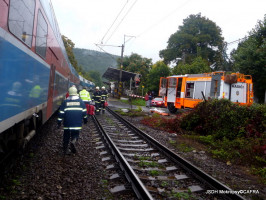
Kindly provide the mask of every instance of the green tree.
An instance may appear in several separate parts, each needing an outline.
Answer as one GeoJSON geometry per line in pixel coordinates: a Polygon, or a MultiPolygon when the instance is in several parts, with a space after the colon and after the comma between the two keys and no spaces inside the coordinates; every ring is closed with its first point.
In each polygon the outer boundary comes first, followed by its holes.
{"type": "Polygon", "coordinates": [[[102,80],[99,72],[95,71],[85,71],[83,67],[82,66],[78,66],[78,62],[77,61],[74,53],[74,49],[75,45],[70,39],[63,35],[62,38],[64,44],[68,57],[69,60],[72,65],[79,75],[80,75],[86,79],[95,83],[96,85],[101,86],[102,84],[102,80]]]}
{"type": "Polygon", "coordinates": [[[221,28],[217,26],[214,22],[205,17],[202,17],[200,13],[195,15],[191,15],[187,18],[183,20],[183,26],[179,26],[179,30],[178,30],[173,34],[169,37],[167,48],[160,51],[159,55],[168,65],[171,61],[177,63],[178,59],[182,57],[183,61],[187,64],[193,63],[193,59],[199,56],[208,61],[209,65],[216,62],[216,66],[220,66],[222,62],[223,58],[224,38],[222,37],[222,33],[221,28]]]}
{"type": "Polygon", "coordinates": [[[166,77],[170,75],[170,69],[164,62],[160,61],[159,61],[152,65],[152,68],[149,73],[147,79],[146,83],[147,85],[147,89],[150,91],[154,91],[156,95],[157,93],[158,95],[160,80],[161,77],[166,77]]]}
{"type": "Polygon", "coordinates": [[[258,99],[259,102],[264,102],[264,98],[266,87],[266,14],[264,17],[264,21],[259,21],[254,29],[250,32],[248,37],[243,41],[239,44],[237,49],[231,53],[231,57],[234,64],[233,63],[234,70],[242,73],[248,75],[252,75],[254,86],[254,94],[258,99]]]}
{"type": "Polygon", "coordinates": [[[62,39],[68,56],[68,58],[70,62],[78,73],[78,66],[77,59],[76,61],[73,51],[73,47],[74,49],[75,45],[70,39],[63,35],[62,34],[62,39]]]}
{"type": "Polygon", "coordinates": [[[96,71],[90,71],[89,74],[92,79],[92,80],[95,84],[95,86],[102,86],[102,81],[101,77],[100,72],[96,71]]]}
{"type": "Polygon", "coordinates": [[[211,72],[211,68],[208,65],[207,61],[201,58],[202,57],[196,57],[191,64],[185,64],[181,63],[174,67],[172,71],[173,74],[176,75],[192,74],[196,74],[203,73],[211,72]]]}
{"type": "MultiPolygon", "coordinates": [[[[137,73],[141,74],[141,85],[145,85],[146,84],[147,76],[151,68],[152,63],[152,59],[144,58],[141,56],[135,53],[133,53],[129,56],[125,56],[123,60],[123,70],[135,73],[137,73]]],[[[120,68],[121,59],[119,57],[118,62],[118,68],[120,68]]]]}

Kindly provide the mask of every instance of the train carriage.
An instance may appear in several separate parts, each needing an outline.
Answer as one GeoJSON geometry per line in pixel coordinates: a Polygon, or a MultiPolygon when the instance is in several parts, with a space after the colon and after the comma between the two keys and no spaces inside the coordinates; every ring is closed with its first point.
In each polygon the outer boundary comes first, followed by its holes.
{"type": "Polygon", "coordinates": [[[0,2],[0,86],[1,90],[0,107],[0,154],[8,150],[10,145],[20,146],[25,144],[35,133],[38,127],[48,120],[58,108],[64,98],[68,88],[71,84],[80,85],[80,80],[75,70],[71,65],[68,59],[50,0],[5,0],[0,2]]]}
{"type": "Polygon", "coordinates": [[[236,103],[247,105],[251,105],[253,102],[253,90],[252,77],[249,75],[240,74],[240,73],[225,74],[225,72],[215,72],[211,73],[199,74],[194,74],[178,75],[166,77],[161,77],[160,81],[159,96],[164,97],[165,106],[167,106],[170,112],[175,113],[177,109],[184,108],[194,108],[197,104],[205,99],[213,98],[220,99],[224,98],[236,103]]]}

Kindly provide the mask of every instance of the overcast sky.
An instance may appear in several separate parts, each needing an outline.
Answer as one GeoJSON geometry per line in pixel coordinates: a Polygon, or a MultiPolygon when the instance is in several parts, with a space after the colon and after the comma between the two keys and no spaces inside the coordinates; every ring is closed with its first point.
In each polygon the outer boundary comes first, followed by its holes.
{"type": "MultiPolygon", "coordinates": [[[[247,36],[249,31],[253,29],[259,20],[263,20],[266,9],[266,0],[74,0],[51,0],[52,2],[61,33],[66,36],[74,42],[76,48],[82,48],[100,51],[102,50],[94,44],[114,45],[114,47],[102,46],[105,52],[117,55],[121,55],[121,47],[115,47],[123,45],[125,38],[125,50],[124,55],[128,56],[132,53],[136,53],[147,58],[152,58],[154,64],[159,59],[159,51],[166,48],[169,37],[178,30],[178,26],[183,26],[183,19],[185,19],[191,14],[196,14],[201,13],[201,16],[207,17],[222,29],[222,35],[226,42],[231,42],[247,36]]],[[[237,47],[237,43],[229,46],[230,50],[237,47]]]]}

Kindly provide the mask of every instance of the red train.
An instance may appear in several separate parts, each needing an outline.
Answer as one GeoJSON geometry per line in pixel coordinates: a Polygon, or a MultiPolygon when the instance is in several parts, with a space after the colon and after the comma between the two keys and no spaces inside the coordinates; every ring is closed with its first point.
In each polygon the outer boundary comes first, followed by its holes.
{"type": "Polygon", "coordinates": [[[82,77],[80,77],[71,65],[68,59],[55,16],[52,5],[50,0],[2,0],[0,3],[0,86],[1,90],[0,107],[0,157],[13,148],[24,146],[32,137],[40,126],[49,119],[58,108],[66,93],[70,85],[88,85],[89,82],[82,77]]]}

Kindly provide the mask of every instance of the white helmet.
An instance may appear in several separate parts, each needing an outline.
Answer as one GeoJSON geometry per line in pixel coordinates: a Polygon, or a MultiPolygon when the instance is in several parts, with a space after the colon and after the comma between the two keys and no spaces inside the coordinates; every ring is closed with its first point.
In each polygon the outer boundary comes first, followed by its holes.
{"type": "Polygon", "coordinates": [[[77,92],[77,91],[76,87],[70,87],[69,90],[69,94],[70,96],[74,96],[78,95],[77,92]]]}
{"type": "Polygon", "coordinates": [[[98,86],[94,89],[99,90],[99,87],[98,86]]]}
{"type": "Polygon", "coordinates": [[[105,87],[103,85],[102,90],[105,90],[105,87]]]}

